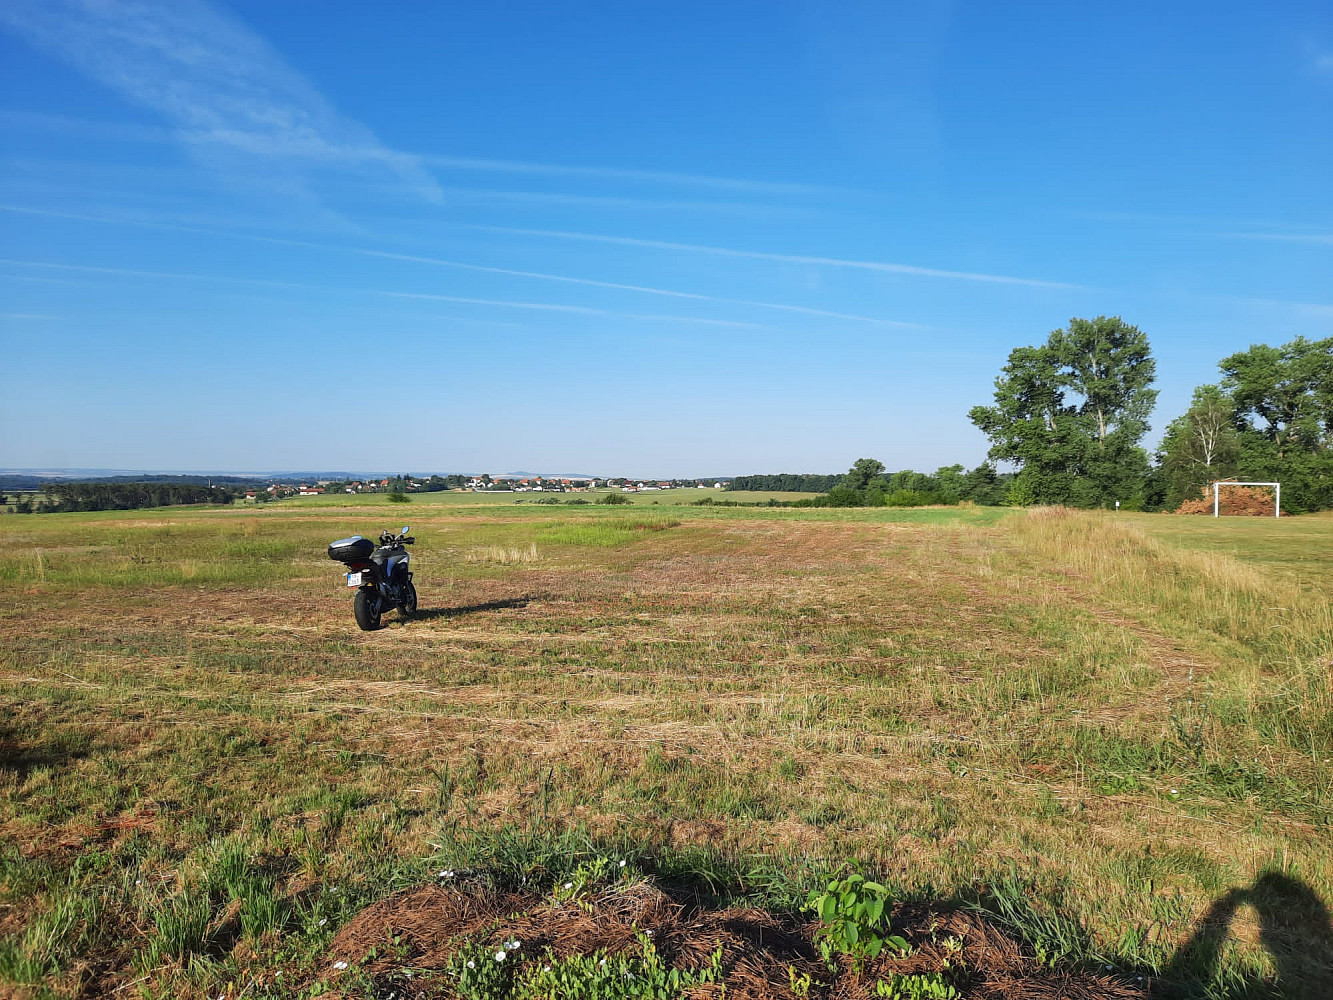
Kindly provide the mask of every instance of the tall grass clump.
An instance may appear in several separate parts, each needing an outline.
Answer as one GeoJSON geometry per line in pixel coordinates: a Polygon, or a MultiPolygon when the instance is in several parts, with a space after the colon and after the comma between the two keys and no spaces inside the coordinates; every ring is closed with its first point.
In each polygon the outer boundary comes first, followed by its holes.
{"type": "Polygon", "coordinates": [[[0,938],[0,982],[19,984],[36,984],[52,978],[77,954],[100,913],[101,905],[97,897],[70,889],[60,892],[49,907],[35,916],[21,932],[11,937],[0,938]]]}
{"type": "Polygon", "coordinates": [[[492,563],[506,565],[534,562],[539,560],[539,552],[536,544],[532,543],[527,547],[493,545],[469,549],[464,556],[465,561],[471,563],[492,563]]]}
{"type": "Polygon", "coordinates": [[[681,523],[679,519],[665,516],[638,516],[634,517],[609,517],[558,523],[542,529],[539,537],[546,543],[573,547],[612,548],[621,546],[646,535],[676,527],[681,523]]]}
{"type": "Polygon", "coordinates": [[[1209,678],[1209,709],[1218,722],[1249,725],[1260,734],[1322,759],[1333,754],[1333,674],[1329,668],[1329,650],[1333,648],[1333,610],[1326,601],[1314,600],[1293,581],[1265,573],[1224,553],[1180,549],[1151,538],[1136,526],[1062,508],[1040,508],[1012,522],[1015,545],[1028,561],[1049,567],[1104,600],[1152,619],[1168,633],[1186,627],[1219,645],[1230,668],[1209,678]]]}

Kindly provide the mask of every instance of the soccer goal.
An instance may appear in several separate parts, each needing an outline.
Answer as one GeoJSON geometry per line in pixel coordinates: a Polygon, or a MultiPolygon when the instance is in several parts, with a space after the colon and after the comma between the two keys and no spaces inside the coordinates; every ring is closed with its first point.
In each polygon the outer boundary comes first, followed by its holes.
{"type": "Polygon", "coordinates": [[[1220,486],[1229,486],[1252,487],[1257,486],[1274,488],[1274,517],[1280,517],[1280,482],[1249,482],[1227,481],[1214,481],[1214,517],[1220,517],[1220,486]]]}

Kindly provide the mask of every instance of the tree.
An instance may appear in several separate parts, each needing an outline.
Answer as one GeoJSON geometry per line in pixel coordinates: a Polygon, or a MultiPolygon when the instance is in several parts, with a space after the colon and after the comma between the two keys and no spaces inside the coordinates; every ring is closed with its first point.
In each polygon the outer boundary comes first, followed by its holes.
{"type": "Polygon", "coordinates": [[[1017,495],[1041,503],[1065,503],[1083,507],[1141,498],[1148,473],[1147,455],[1137,444],[1145,433],[1157,393],[1150,387],[1155,379],[1155,366],[1145,334],[1118,317],[1101,317],[1091,320],[1072,318],[1067,328],[1052,332],[1043,346],[1015,348],[996,382],[995,405],[973,407],[968,416],[991,440],[990,458],[1021,466],[1017,495]]]}
{"type": "Polygon", "coordinates": [[[876,459],[861,458],[856,460],[851,468],[843,478],[841,485],[857,491],[863,491],[869,487],[872,481],[882,476],[885,471],[885,466],[876,459]]]}
{"type": "Polygon", "coordinates": [[[1220,361],[1224,385],[1234,402],[1237,422],[1242,428],[1261,434],[1275,445],[1279,460],[1294,448],[1308,451],[1321,450],[1333,442],[1333,338],[1311,341],[1300,337],[1280,347],[1258,344],[1220,361]]]}
{"type": "Polygon", "coordinates": [[[962,500],[965,488],[965,470],[961,463],[949,466],[941,467],[934,474],[936,493],[940,502],[946,504],[955,504],[962,500]]]}
{"type": "Polygon", "coordinates": [[[1168,425],[1159,452],[1161,472],[1165,482],[1165,494],[1161,502],[1168,509],[1175,509],[1183,500],[1195,497],[1208,482],[1235,475],[1241,449],[1239,435],[1235,428],[1234,403],[1217,385],[1205,385],[1195,389],[1189,410],[1168,425]]]}
{"type": "Polygon", "coordinates": [[[1223,359],[1219,364],[1224,377],[1222,384],[1233,404],[1233,424],[1239,435],[1238,473],[1248,479],[1282,481],[1283,509],[1294,513],[1333,507],[1333,338],[1313,341],[1300,337],[1279,347],[1258,344],[1223,359]]]}
{"type": "Polygon", "coordinates": [[[1149,387],[1155,379],[1155,365],[1146,336],[1137,328],[1116,317],[1101,316],[1093,320],[1071,319],[1068,329],[1053,331],[1048,344],[1066,373],[1066,386],[1083,398],[1079,414],[1092,420],[1097,441],[1104,444],[1112,434],[1118,432],[1137,442],[1149,428],[1148,420],[1158,393],[1149,387]]]}

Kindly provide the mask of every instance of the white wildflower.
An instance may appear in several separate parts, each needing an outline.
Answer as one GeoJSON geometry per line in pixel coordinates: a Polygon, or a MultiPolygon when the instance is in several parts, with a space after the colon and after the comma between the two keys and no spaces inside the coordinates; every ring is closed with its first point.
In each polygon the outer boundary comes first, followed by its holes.
{"type": "Polygon", "coordinates": [[[467,962],[467,969],[475,969],[475,963],[472,959],[467,962]]]}
{"type": "Polygon", "coordinates": [[[565,883],[563,888],[566,890],[570,890],[573,888],[573,884],[574,883],[570,882],[565,883]]]}
{"type": "Polygon", "coordinates": [[[348,963],[345,961],[339,961],[334,963],[333,968],[336,970],[343,970],[348,967],[348,963]]]}
{"type": "Polygon", "coordinates": [[[318,926],[325,926],[327,923],[327,918],[321,918],[319,922],[318,921],[318,926]]]}
{"type": "Polygon", "coordinates": [[[504,962],[507,953],[503,950],[501,950],[496,952],[494,957],[496,962],[504,962]]]}
{"type": "Polygon", "coordinates": [[[519,940],[515,939],[510,941],[505,942],[504,946],[505,950],[510,951],[515,950],[521,947],[521,943],[519,940]]]}
{"type": "Polygon", "coordinates": [[[625,868],[627,863],[625,859],[621,859],[619,863],[619,867],[621,868],[625,868]]]}

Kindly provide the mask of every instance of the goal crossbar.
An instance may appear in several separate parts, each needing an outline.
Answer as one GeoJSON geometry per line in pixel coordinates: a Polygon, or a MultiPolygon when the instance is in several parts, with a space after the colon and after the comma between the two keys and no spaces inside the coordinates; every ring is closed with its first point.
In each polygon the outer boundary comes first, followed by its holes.
{"type": "Polygon", "coordinates": [[[1275,517],[1280,517],[1280,482],[1245,482],[1226,480],[1228,481],[1215,481],[1213,485],[1214,499],[1214,517],[1220,517],[1220,487],[1224,485],[1231,486],[1240,486],[1244,487],[1255,486],[1272,487],[1275,491],[1275,517]]]}

